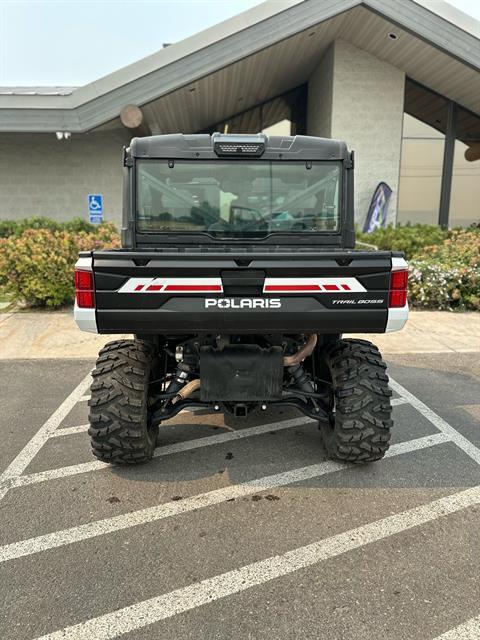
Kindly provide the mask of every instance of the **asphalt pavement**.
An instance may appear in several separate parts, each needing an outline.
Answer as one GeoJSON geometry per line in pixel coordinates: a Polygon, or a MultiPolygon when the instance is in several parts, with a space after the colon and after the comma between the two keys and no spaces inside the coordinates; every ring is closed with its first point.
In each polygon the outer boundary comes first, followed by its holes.
{"type": "Polygon", "coordinates": [[[363,640],[479,640],[480,632],[480,361],[477,353],[393,355],[388,357],[395,406],[392,445],[385,460],[366,467],[353,467],[326,460],[316,424],[292,410],[262,412],[242,421],[202,412],[184,412],[162,427],[154,461],[137,468],[116,468],[97,462],[90,454],[87,428],[89,374],[93,360],[0,360],[2,387],[0,470],[0,639],[5,640],[103,640],[120,637],[132,640],[294,639],[363,640]]]}

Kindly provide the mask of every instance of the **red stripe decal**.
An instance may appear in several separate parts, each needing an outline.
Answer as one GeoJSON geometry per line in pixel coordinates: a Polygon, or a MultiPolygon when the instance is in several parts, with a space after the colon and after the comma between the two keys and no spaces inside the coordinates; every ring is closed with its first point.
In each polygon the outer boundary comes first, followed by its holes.
{"type": "Polygon", "coordinates": [[[324,284],[323,287],[326,291],[338,291],[339,289],[339,287],[337,285],[333,284],[324,284]]]}
{"type": "Polygon", "coordinates": [[[341,287],[345,290],[350,291],[351,289],[348,285],[344,284],[342,284],[341,287]]]}
{"type": "Polygon", "coordinates": [[[319,291],[321,286],[313,284],[311,285],[266,285],[264,289],[265,292],[284,291],[319,291]]]}
{"type": "Polygon", "coordinates": [[[167,285],[164,292],[221,292],[222,290],[221,285],[167,285]]]}
{"type": "Polygon", "coordinates": [[[152,284],[148,286],[146,290],[150,292],[154,292],[159,291],[162,289],[163,285],[156,285],[152,284]]]}
{"type": "Polygon", "coordinates": [[[141,284],[140,284],[136,286],[135,291],[141,291],[143,289],[145,285],[141,284]]]}

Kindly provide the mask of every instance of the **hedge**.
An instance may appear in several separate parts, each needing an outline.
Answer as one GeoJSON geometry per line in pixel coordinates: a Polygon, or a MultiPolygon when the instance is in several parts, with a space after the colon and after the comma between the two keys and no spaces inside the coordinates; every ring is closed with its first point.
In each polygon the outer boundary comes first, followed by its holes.
{"type": "Polygon", "coordinates": [[[369,234],[357,233],[357,242],[365,242],[384,250],[403,251],[409,263],[409,301],[411,306],[415,308],[447,310],[480,310],[480,225],[473,225],[467,229],[444,229],[435,225],[423,225],[419,224],[377,229],[369,234]]]}
{"type": "Polygon", "coordinates": [[[357,232],[356,235],[357,242],[364,242],[375,246],[379,249],[386,250],[400,251],[404,252],[406,259],[409,260],[420,253],[423,248],[429,246],[436,245],[448,238],[450,232],[436,225],[428,225],[424,224],[412,225],[404,225],[406,226],[399,225],[395,228],[390,225],[386,228],[380,228],[370,233],[357,232]]]}
{"type": "Polygon", "coordinates": [[[449,233],[449,237],[439,244],[422,249],[409,263],[409,299],[413,307],[447,310],[480,310],[480,230],[456,230],[449,233]]]}
{"type": "MultiPolygon", "coordinates": [[[[0,221],[0,287],[11,299],[33,307],[54,308],[74,302],[73,270],[79,251],[106,248],[115,248],[120,246],[119,236],[113,224],[92,225],[79,218],[66,223],[58,223],[47,218],[32,218],[16,222],[0,221]]],[[[372,234],[357,234],[358,240],[377,245],[379,249],[404,251],[409,262],[410,277],[409,300],[412,307],[427,309],[458,310],[480,310],[480,229],[454,230],[448,231],[432,225],[417,225],[375,230],[372,234]]]]}
{"type": "Polygon", "coordinates": [[[89,233],[95,233],[99,225],[94,225],[79,217],[77,217],[65,222],[58,222],[52,219],[45,217],[32,217],[16,221],[12,220],[0,220],[0,238],[5,238],[13,236],[21,236],[24,231],[32,229],[47,229],[51,231],[68,231],[74,233],[84,232],[89,233]]]}
{"type": "Polygon", "coordinates": [[[21,234],[15,233],[6,238],[0,238],[0,286],[6,294],[11,296],[12,300],[20,302],[28,306],[54,308],[73,303],[74,297],[74,267],[79,251],[120,247],[119,236],[113,224],[107,223],[93,228],[93,233],[83,230],[76,232],[65,229],[36,228],[24,230],[21,234]]]}

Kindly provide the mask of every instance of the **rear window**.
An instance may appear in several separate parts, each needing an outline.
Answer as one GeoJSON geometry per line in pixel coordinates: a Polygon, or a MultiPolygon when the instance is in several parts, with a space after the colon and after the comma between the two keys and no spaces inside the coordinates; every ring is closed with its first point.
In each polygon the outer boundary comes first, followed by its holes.
{"type": "Polygon", "coordinates": [[[340,206],[341,162],[283,162],[240,160],[190,161],[138,160],[137,165],[137,230],[143,233],[176,232],[204,232],[216,237],[264,237],[273,233],[334,232],[339,230],[340,206]]]}

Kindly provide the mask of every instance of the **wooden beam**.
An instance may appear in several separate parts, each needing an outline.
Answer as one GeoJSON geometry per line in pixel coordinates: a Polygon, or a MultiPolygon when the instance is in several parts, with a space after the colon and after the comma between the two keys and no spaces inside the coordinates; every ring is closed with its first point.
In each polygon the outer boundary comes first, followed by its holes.
{"type": "Polygon", "coordinates": [[[472,162],[480,159],[480,142],[475,142],[465,150],[465,159],[468,161],[472,162]]]}
{"type": "Polygon", "coordinates": [[[149,126],[145,119],[141,108],[135,105],[128,105],[123,107],[120,113],[120,119],[123,125],[128,129],[129,129],[134,137],[143,137],[151,135],[151,131],[149,126]]]}

